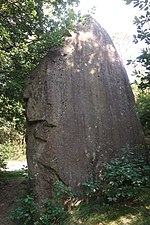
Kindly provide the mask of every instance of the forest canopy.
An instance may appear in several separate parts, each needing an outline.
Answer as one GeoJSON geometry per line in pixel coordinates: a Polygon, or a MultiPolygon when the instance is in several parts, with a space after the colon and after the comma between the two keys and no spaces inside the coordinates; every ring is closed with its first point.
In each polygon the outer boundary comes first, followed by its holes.
{"type": "Polygon", "coordinates": [[[4,166],[3,162],[6,159],[10,159],[21,156],[25,151],[24,143],[25,123],[24,103],[22,93],[25,86],[25,83],[29,74],[46,54],[48,50],[54,46],[59,46],[63,45],[64,38],[74,26],[78,17],[74,11],[74,7],[78,5],[78,0],[57,0],[59,1],[49,0],[1,0],[0,3],[0,153],[0,168],[4,166]]]}
{"type": "Polygon", "coordinates": [[[140,89],[149,89],[150,87],[150,29],[149,25],[150,21],[150,13],[149,8],[150,10],[150,4],[149,0],[123,0],[127,3],[125,4],[133,4],[133,8],[134,7],[140,10],[140,15],[135,17],[133,22],[136,27],[137,32],[134,36],[134,43],[136,44],[139,42],[141,42],[145,43],[144,47],[141,51],[140,55],[134,60],[129,60],[128,63],[133,63],[135,68],[134,75],[138,78],[138,84],[140,89]],[[137,64],[141,66],[143,69],[140,70],[136,69],[137,68],[137,64]]]}
{"type": "Polygon", "coordinates": [[[73,28],[76,20],[76,15],[74,12],[73,7],[78,4],[78,0],[61,0],[57,1],[37,0],[22,0],[18,1],[14,0],[1,0],[0,3],[0,70],[0,110],[1,118],[0,122],[2,126],[5,120],[11,122],[19,130],[23,130],[24,118],[23,111],[22,90],[27,76],[30,72],[39,62],[51,47],[55,46],[59,46],[63,44],[64,37],[68,31],[73,28]]]}
{"type": "Polygon", "coordinates": [[[135,68],[133,74],[135,76],[136,80],[136,88],[135,86],[136,91],[135,96],[139,114],[143,127],[145,134],[149,136],[150,134],[150,13],[149,8],[150,10],[150,4],[149,0],[124,0],[127,4],[131,4],[136,8],[139,10],[139,15],[135,17],[133,22],[136,27],[137,33],[133,36],[133,40],[135,44],[139,43],[143,43],[143,48],[138,56],[134,59],[130,59],[128,60],[128,64],[130,64],[135,68]]]}

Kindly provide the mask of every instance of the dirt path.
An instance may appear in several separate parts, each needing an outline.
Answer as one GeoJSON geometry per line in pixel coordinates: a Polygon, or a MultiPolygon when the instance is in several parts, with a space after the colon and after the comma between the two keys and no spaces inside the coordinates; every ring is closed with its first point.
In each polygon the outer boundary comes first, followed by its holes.
{"type": "Polygon", "coordinates": [[[12,178],[6,183],[0,185],[0,225],[16,225],[10,220],[9,215],[10,217],[10,213],[15,206],[15,202],[16,198],[21,197],[24,191],[25,187],[26,186],[22,183],[24,178],[22,177],[18,177],[16,178],[12,178]]]}
{"type": "Polygon", "coordinates": [[[17,198],[22,196],[25,190],[25,184],[23,183],[24,177],[10,177],[12,178],[8,178],[6,182],[4,182],[0,183],[0,225],[17,225],[11,221],[10,218],[10,213],[15,206],[15,201],[17,198]]]}
{"type": "Polygon", "coordinates": [[[6,171],[13,171],[22,169],[26,167],[27,165],[27,161],[23,160],[25,161],[9,161],[7,164],[6,171]]]}

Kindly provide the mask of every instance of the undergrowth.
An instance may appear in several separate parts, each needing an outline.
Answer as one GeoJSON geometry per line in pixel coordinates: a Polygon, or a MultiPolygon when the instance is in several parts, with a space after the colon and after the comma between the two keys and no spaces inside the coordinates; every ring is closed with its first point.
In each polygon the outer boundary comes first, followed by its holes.
{"type": "Polygon", "coordinates": [[[19,206],[13,211],[12,216],[13,220],[18,221],[18,224],[27,225],[51,225],[55,224],[62,225],[80,225],[78,224],[93,225],[99,224],[108,225],[121,225],[125,224],[140,225],[146,225],[150,224],[150,201],[148,197],[150,193],[150,169],[148,156],[147,152],[144,156],[142,153],[135,156],[131,149],[126,149],[125,153],[118,158],[116,158],[105,164],[99,178],[93,182],[88,180],[83,182],[81,189],[83,191],[78,195],[73,194],[68,187],[64,186],[64,184],[58,180],[55,181],[53,185],[54,189],[52,199],[44,199],[40,207],[37,203],[36,198],[33,194],[28,192],[24,198],[18,200],[19,206]]]}

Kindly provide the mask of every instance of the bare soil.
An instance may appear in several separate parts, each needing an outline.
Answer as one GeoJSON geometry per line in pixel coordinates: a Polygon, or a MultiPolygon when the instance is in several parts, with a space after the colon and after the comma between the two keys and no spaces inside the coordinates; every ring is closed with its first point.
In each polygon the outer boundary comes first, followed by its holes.
{"type": "Polygon", "coordinates": [[[15,202],[17,198],[22,196],[25,190],[25,184],[23,183],[24,177],[11,177],[13,178],[9,178],[6,182],[0,183],[0,225],[16,225],[15,223],[11,221],[10,216],[11,211],[15,208],[16,204],[16,202],[15,202]]]}

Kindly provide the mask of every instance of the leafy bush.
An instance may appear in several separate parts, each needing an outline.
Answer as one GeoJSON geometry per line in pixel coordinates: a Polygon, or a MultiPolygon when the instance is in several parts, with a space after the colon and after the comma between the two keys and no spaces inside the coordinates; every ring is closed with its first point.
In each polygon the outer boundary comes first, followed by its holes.
{"type": "Polygon", "coordinates": [[[99,181],[93,181],[95,182],[91,181],[88,181],[88,180],[82,183],[83,193],[84,197],[85,195],[84,199],[88,200],[91,199],[89,200],[93,200],[97,199],[98,201],[99,194],[101,191],[102,190],[101,187],[102,184],[101,181],[97,180],[99,181]]]}
{"type": "Polygon", "coordinates": [[[73,196],[71,192],[68,187],[64,185],[61,181],[57,180],[56,180],[53,185],[54,187],[52,198],[53,199],[46,199],[43,201],[43,205],[44,211],[40,214],[39,223],[40,224],[48,225],[51,224],[64,224],[63,221],[68,217],[67,206],[65,203],[65,200],[67,200],[71,198],[73,196]]]}
{"type": "Polygon", "coordinates": [[[77,202],[80,204],[85,205],[92,203],[91,206],[98,205],[109,205],[113,203],[120,202],[125,202],[136,199],[138,192],[146,188],[150,187],[150,168],[148,155],[140,148],[135,150],[137,154],[139,150],[139,154],[135,155],[134,151],[129,148],[123,150],[122,156],[116,158],[105,164],[98,180],[86,181],[82,183],[83,192],[76,195],[76,198],[71,191],[63,183],[58,180],[53,183],[53,191],[52,198],[44,199],[40,206],[36,203],[36,199],[31,193],[26,195],[25,197],[19,200],[19,205],[14,211],[12,215],[14,221],[18,221],[18,224],[27,225],[42,225],[63,224],[67,224],[66,222],[70,218],[69,216],[77,202]],[[71,203],[70,207],[71,211],[67,209],[69,202],[71,203]]]}
{"type": "Polygon", "coordinates": [[[150,168],[147,156],[140,155],[136,156],[132,151],[132,150],[127,149],[126,153],[122,156],[120,158],[116,158],[105,164],[101,175],[101,179],[95,182],[88,181],[83,183],[83,185],[84,195],[90,200],[96,199],[104,202],[108,202],[108,203],[132,199],[133,198],[135,197],[139,190],[139,188],[145,187],[150,185],[150,168]]]}
{"type": "Polygon", "coordinates": [[[45,210],[40,215],[39,222],[35,223],[41,225],[42,224],[46,225],[51,224],[62,224],[62,222],[66,219],[68,215],[67,216],[67,212],[62,204],[58,204],[57,206],[56,202],[49,199],[45,199],[43,202],[43,206],[45,210]]]}
{"type": "Polygon", "coordinates": [[[146,173],[145,175],[145,171],[147,174],[147,170],[148,168],[150,173],[150,168],[147,167],[142,159],[139,161],[135,162],[125,157],[121,157],[120,159],[115,159],[113,160],[109,163],[105,165],[103,177],[104,181],[103,189],[103,193],[109,202],[114,201],[125,199],[130,199],[134,197],[138,192],[139,187],[147,185],[148,179],[148,177],[146,173]]]}
{"type": "Polygon", "coordinates": [[[20,205],[15,209],[13,210],[11,215],[12,219],[12,220],[17,221],[18,221],[18,224],[28,225],[31,224],[35,224],[34,222],[36,217],[35,216],[38,211],[38,207],[35,203],[35,199],[33,195],[26,195],[25,197],[17,200],[17,203],[20,205]]]}
{"type": "Polygon", "coordinates": [[[63,222],[68,216],[67,210],[65,208],[65,200],[66,198],[70,198],[71,194],[70,190],[65,186],[64,186],[62,182],[58,181],[55,181],[53,187],[54,185],[54,189],[52,199],[47,198],[43,200],[43,201],[40,207],[36,202],[36,198],[31,194],[27,194],[25,197],[18,200],[19,206],[13,211],[11,216],[13,221],[18,221],[18,224],[27,225],[41,225],[60,224],[64,224],[63,222]]]}

